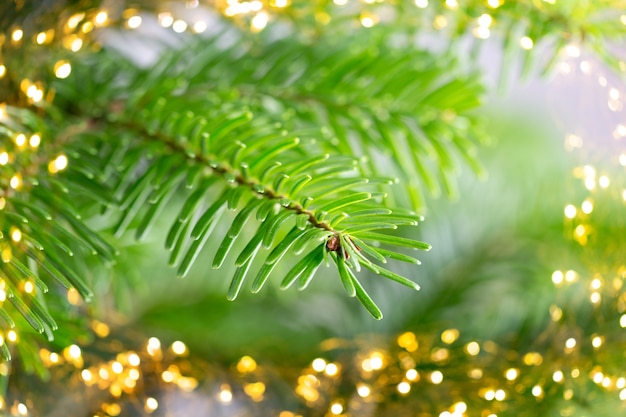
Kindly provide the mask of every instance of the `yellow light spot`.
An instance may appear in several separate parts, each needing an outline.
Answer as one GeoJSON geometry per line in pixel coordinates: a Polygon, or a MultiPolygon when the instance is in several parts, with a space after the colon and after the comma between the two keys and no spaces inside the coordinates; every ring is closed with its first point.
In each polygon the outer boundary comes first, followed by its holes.
{"type": "Polygon", "coordinates": [[[74,288],[70,288],[67,292],[67,299],[70,304],[76,306],[80,305],[82,300],[80,295],[76,289],[74,288]]]}
{"type": "Polygon", "coordinates": [[[429,3],[429,1],[427,0],[415,0],[415,5],[419,8],[424,8],[428,7],[429,3]]]}
{"type": "Polygon", "coordinates": [[[18,42],[22,39],[24,34],[22,29],[15,29],[12,33],[11,38],[14,42],[18,42]]]}
{"type": "Polygon", "coordinates": [[[491,33],[489,28],[483,26],[479,26],[479,27],[474,28],[472,32],[475,37],[479,39],[487,39],[490,37],[490,33],[491,33]]]}
{"type": "Polygon", "coordinates": [[[441,335],[441,339],[444,343],[449,344],[451,344],[455,342],[458,338],[460,334],[458,330],[456,329],[448,329],[443,331],[441,335]]]}
{"type": "Polygon", "coordinates": [[[626,389],[622,389],[619,394],[619,396],[620,400],[625,401],[626,401],[626,389]]]}
{"type": "Polygon", "coordinates": [[[495,392],[495,396],[494,397],[496,401],[503,401],[506,397],[506,393],[503,389],[499,389],[495,392]]]}
{"type": "Polygon", "coordinates": [[[437,15],[434,20],[433,24],[434,28],[439,30],[445,28],[448,24],[447,18],[445,16],[441,15],[437,15]]]}
{"type": "Polygon", "coordinates": [[[610,182],[609,178],[605,175],[604,175],[600,177],[598,181],[600,187],[602,188],[606,188],[609,186],[610,182]]]}
{"type": "Polygon", "coordinates": [[[334,402],[331,406],[330,408],[330,412],[334,415],[340,415],[343,411],[344,408],[342,404],[338,402],[334,402]]]}
{"type": "Polygon", "coordinates": [[[524,36],[522,37],[521,37],[519,42],[521,47],[526,50],[529,50],[533,48],[534,44],[533,40],[529,37],[528,36],[524,36]]]}
{"type": "Polygon", "coordinates": [[[510,381],[514,381],[519,375],[519,370],[515,368],[509,368],[505,373],[505,378],[510,381]]]}
{"type": "Polygon", "coordinates": [[[563,382],[564,378],[563,372],[559,370],[558,370],[554,372],[552,378],[555,382],[559,383],[563,382]]]}
{"type": "Polygon", "coordinates": [[[626,14],[620,16],[620,20],[622,24],[626,25],[626,14]]]}
{"type": "Polygon", "coordinates": [[[618,160],[620,165],[625,166],[626,166],[626,153],[621,153],[618,160]]]}
{"type": "Polygon", "coordinates": [[[78,13],[73,15],[68,19],[67,24],[70,29],[75,29],[78,25],[83,19],[85,15],[84,13],[78,13]]]}
{"type": "Polygon", "coordinates": [[[411,389],[411,385],[408,382],[404,381],[402,382],[400,382],[397,386],[397,390],[399,393],[404,395],[409,393],[411,389]]]}
{"type": "Polygon", "coordinates": [[[116,403],[111,403],[113,404],[104,404],[103,407],[104,411],[110,416],[114,416],[112,417],[118,416],[121,412],[121,407],[120,405],[116,403]]]}
{"type": "Polygon", "coordinates": [[[188,28],[188,25],[186,21],[182,20],[175,20],[172,25],[172,27],[173,31],[177,33],[181,33],[185,32],[188,28]]]}
{"type": "Polygon", "coordinates": [[[568,349],[573,349],[576,345],[577,343],[575,338],[568,338],[565,343],[565,347],[568,349]]]}
{"type": "Polygon", "coordinates": [[[71,71],[71,65],[68,61],[62,60],[60,60],[55,64],[54,69],[55,76],[60,79],[64,79],[68,77],[70,75],[71,71]]]}
{"type": "Polygon", "coordinates": [[[593,279],[590,284],[590,288],[593,290],[599,290],[602,286],[602,281],[601,279],[596,277],[596,278],[593,279]]]}
{"type": "Polygon", "coordinates": [[[11,233],[11,239],[16,243],[21,241],[22,235],[20,230],[14,227],[12,227],[11,230],[10,235],[11,233]]]}
{"type": "Polygon", "coordinates": [[[586,178],[584,181],[585,188],[591,191],[595,188],[595,179],[593,178],[586,178]]]}
{"type": "Polygon", "coordinates": [[[324,371],[326,375],[330,376],[334,376],[337,375],[339,370],[337,365],[334,363],[331,363],[327,364],[324,371]]]}
{"type": "Polygon", "coordinates": [[[552,278],[552,280],[555,285],[560,285],[562,282],[563,284],[564,276],[562,272],[563,271],[556,270],[558,271],[554,271],[551,278],[552,278]]]}
{"type": "Polygon", "coordinates": [[[565,280],[570,283],[576,281],[577,277],[578,279],[578,275],[575,271],[571,270],[567,270],[565,274],[565,280]]]}
{"type": "Polygon", "coordinates": [[[438,371],[435,371],[430,374],[430,379],[433,384],[440,384],[443,380],[443,376],[442,372],[438,371]]]}
{"type": "Polygon", "coordinates": [[[121,374],[123,371],[123,366],[120,362],[116,361],[114,361],[111,366],[112,372],[116,374],[121,374]]]}
{"type": "Polygon", "coordinates": [[[532,392],[531,390],[533,396],[536,397],[541,397],[543,393],[543,390],[541,386],[537,385],[535,385],[534,387],[533,385],[532,392]]]}
{"type": "Polygon", "coordinates": [[[543,358],[541,354],[537,352],[530,352],[525,354],[523,359],[525,364],[528,366],[535,365],[533,366],[538,366],[542,364],[543,360],[543,358]]]}
{"type": "Polygon", "coordinates": [[[499,7],[501,4],[500,0],[487,0],[487,3],[489,7],[494,8],[494,9],[499,7]]]}
{"type": "Polygon", "coordinates": [[[243,356],[238,362],[236,367],[239,372],[242,373],[250,373],[255,371],[257,367],[257,363],[256,362],[252,357],[248,356],[243,356]]]}
{"type": "Polygon", "coordinates": [[[59,355],[57,353],[53,352],[49,354],[49,361],[54,364],[59,363],[60,359],[59,355]]]}
{"type": "Polygon", "coordinates": [[[262,400],[266,388],[264,382],[257,382],[255,383],[249,383],[244,385],[244,391],[252,400],[257,402],[262,400]]]}
{"type": "Polygon", "coordinates": [[[0,210],[3,210],[5,208],[6,204],[6,199],[4,197],[0,197],[0,210]]]}
{"type": "Polygon", "coordinates": [[[493,401],[495,398],[495,390],[491,389],[488,389],[484,394],[484,398],[489,401],[493,401]]]}
{"type": "Polygon", "coordinates": [[[73,39],[70,44],[70,48],[73,52],[77,52],[81,49],[83,45],[83,40],[77,37],[73,39]]]}
{"type": "Polygon", "coordinates": [[[289,1],[287,0],[273,0],[270,4],[272,7],[281,8],[287,7],[289,5],[289,1]]]}
{"type": "Polygon", "coordinates": [[[405,376],[407,380],[412,381],[417,381],[419,378],[419,373],[414,369],[410,369],[406,371],[405,376]]]}
{"type": "Polygon", "coordinates": [[[458,1],[456,0],[446,0],[445,3],[446,7],[451,8],[449,9],[454,9],[458,8],[458,1]]]}
{"type": "MultiPolygon", "coordinates": [[[[23,147],[26,143],[26,136],[23,134],[21,133],[17,135],[14,140],[17,146],[19,147],[23,147]]],[[[36,87],[32,86],[30,87],[34,87],[36,90],[36,87]]]]}
{"type": "Polygon", "coordinates": [[[567,55],[573,58],[577,58],[580,57],[581,52],[580,48],[576,45],[570,44],[565,47],[565,51],[567,55]]]}
{"type": "Polygon", "coordinates": [[[371,393],[371,389],[368,385],[360,383],[358,384],[357,385],[357,393],[360,397],[364,398],[368,397],[371,393]]]}
{"type": "Polygon", "coordinates": [[[269,21],[269,15],[266,11],[261,11],[254,16],[251,21],[251,27],[252,31],[257,32],[258,32],[264,29],[267,25],[269,21]]]}
{"type": "Polygon", "coordinates": [[[600,348],[603,342],[602,337],[598,336],[594,336],[592,340],[592,346],[597,349],[598,348],[600,348]]]}
{"type": "Polygon", "coordinates": [[[165,28],[169,27],[173,24],[174,20],[174,19],[170,13],[159,13],[158,15],[158,19],[161,26],[165,28]]]}
{"type": "Polygon", "coordinates": [[[138,15],[136,15],[130,17],[127,22],[127,26],[131,29],[136,29],[141,26],[142,22],[142,17],[138,15]]]}
{"type": "Polygon", "coordinates": [[[39,45],[41,45],[45,43],[47,39],[47,35],[45,32],[41,32],[37,34],[36,39],[36,43],[39,45]]]}
{"type": "Polygon", "coordinates": [[[155,398],[151,397],[148,397],[145,402],[145,411],[149,413],[151,413],[155,411],[158,407],[158,402],[155,398]]]}
{"type": "Polygon", "coordinates": [[[10,262],[12,258],[12,254],[11,249],[9,246],[6,246],[2,251],[0,255],[3,262],[6,263],[10,262]]]}
{"type": "Polygon", "coordinates": [[[231,402],[233,397],[231,389],[229,385],[225,384],[221,386],[221,389],[218,395],[219,400],[222,402],[226,403],[230,403],[231,402]]]}
{"type": "Polygon", "coordinates": [[[486,14],[482,14],[477,20],[477,23],[482,27],[488,27],[492,24],[493,20],[492,16],[488,14],[484,13],[486,14]]]}
{"type": "Polygon", "coordinates": [[[6,72],[6,66],[4,64],[0,64],[0,78],[3,78],[5,76],[6,72]]]}
{"type": "Polygon", "coordinates": [[[596,384],[600,384],[603,380],[604,378],[604,374],[602,372],[598,371],[597,371],[593,374],[592,378],[593,380],[596,384]]]}
{"type": "Polygon", "coordinates": [[[575,368],[571,371],[570,375],[571,373],[572,378],[578,378],[580,375],[580,370],[576,368],[575,368]]]}
{"type": "Polygon", "coordinates": [[[96,26],[102,26],[106,23],[108,19],[108,15],[106,11],[99,11],[101,12],[97,13],[94,19],[94,24],[95,22],[96,26]]]}
{"type": "Polygon", "coordinates": [[[146,349],[149,355],[153,356],[157,354],[157,352],[160,352],[161,346],[160,340],[155,337],[151,337],[148,341],[146,349]]]}
{"type": "Polygon", "coordinates": [[[376,351],[371,354],[370,359],[370,365],[373,370],[379,370],[383,368],[384,364],[384,357],[382,353],[377,351],[376,351]]]}
{"type": "Polygon", "coordinates": [[[76,360],[74,359],[79,359],[81,356],[81,348],[74,344],[70,345],[67,349],[67,353],[69,357],[70,358],[76,360]]]}
{"type": "Polygon", "coordinates": [[[65,169],[68,165],[68,160],[66,156],[62,154],[61,154],[54,160],[54,164],[57,171],[60,171],[65,169]]]}
{"type": "Polygon", "coordinates": [[[89,21],[86,22],[82,24],[81,31],[86,34],[92,31],[93,31],[94,27],[95,27],[93,23],[89,21]]]}
{"type": "Polygon", "coordinates": [[[316,358],[312,363],[312,368],[317,372],[323,372],[326,367],[326,362],[324,359],[320,358],[316,358]]]}
{"type": "Polygon", "coordinates": [[[416,351],[419,345],[417,341],[414,333],[410,332],[406,332],[397,337],[397,341],[398,345],[408,351],[412,352],[416,351]]]}
{"type": "Polygon", "coordinates": [[[616,388],[621,389],[625,388],[626,386],[626,378],[622,377],[621,377],[617,379],[616,384],[616,388]]]}
{"type": "Polygon", "coordinates": [[[467,408],[468,408],[466,403],[461,401],[462,402],[457,402],[457,403],[453,405],[453,414],[456,415],[460,415],[464,414],[467,410],[467,408]]]}
{"type": "Polygon", "coordinates": [[[377,24],[378,22],[378,16],[368,13],[363,13],[360,17],[360,22],[363,27],[370,28],[377,24]]]}
{"type": "Polygon", "coordinates": [[[172,344],[171,348],[175,355],[181,356],[183,355],[187,352],[187,348],[186,345],[182,342],[180,341],[176,341],[172,344]]]}
{"type": "Polygon", "coordinates": [[[551,305],[553,306],[550,306],[550,312],[551,318],[554,322],[558,322],[562,317],[563,316],[563,312],[561,308],[555,305],[551,305]]]}
{"type": "Polygon", "coordinates": [[[587,199],[583,202],[581,207],[582,211],[586,214],[590,214],[593,210],[593,202],[587,199]]]}
{"type": "Polygon", "coordinates": [[[7,339],[11,342],[13,343],[17,341],[17,334],[14,330],[10,330],[7,334],[7,339]]]}
{"type": "Polygon", "coordinates": [[[620,327],[625,328],[626,328],[626,314],[623,314],[620,318],[619,324],[620,322],[620,327]]]}
{"type": "Polygon", "coordinates": [[[567,218],[572,219],[576,216],[577,210],[575,206],[571,204],[570,204],[566,206],[564,210],[564,213],[567,218]]]}
{"type": "Polygon", "coordinates": [[[81,371],[81,377],[85,382],[89,382],[92,381],[93,377],[93,376],[90,370],[86,369],[85,369],[81,371]]]}
{"type": "Polygon", "coordinates": [[[207,23],[204,21],[200,20],[200,21],[195,22],[193,26],[193,31],[196,33],[202,33],[206,31],[207,27],[207,23]]]}
{"type": "Polygon", "coordinates": [[[92,324],[92,328],[97,335],[98,337],[103,338],[109,335],[110,331],[110,329],[108,325],[102,322],[93,320],[92,324]]]}
{"type": "Polygon", "coordinates": [[[590,301],[594,304],[596,304],[600,303],[601,299],[601,294],[597,292],[593,292],[590,296],[590,301]]]}
{"type": "Polygon", "coordinates": [[[469,371],[468,374],[469,377],[476,380],[481,379],[483,375],[483,371],[479,368],[474,368],[469,371]]]}
{"type": "Polygon", "coordinates": [[[473,341],[465,345],[465,350],[469,355],[474,356],[478,355],[480,351],[480,346],[477,342],[473,341]]]}
{"type": "Polygon", "coordinates": [[[24,292],[28,294],[30,294],[34,293],[35,287],[32,281],[29,280],[24,283],[24,292]]]}
{"type": "Polygon", "coordinates": [[[41,139],[40,135],[36,134],[34,134],[30,137],[29,142],[29,143],[32,148],[36,148],[40,145],[41,141],[41,139]]]}
{"type": "Polygon", "coordinates": [[[174,373],[168,370],[166,370],[162,372],[161,378],[162,378],[164,382],[169,383],[173,382],[173,381],[175,377],[174,373]]]}
{"type": "Polygon", "coordinates": [[[28,413],[28,409],[25,404],[21,403],[20,402],[17,406],[17,411],[19,415],[26,416],[28,413]]]}
{"type": "Polygon", "coordinates": [[[128,373],[128,377],[134,380],[139,380],[140,376],[140,372],[136,369],[130,369],[128,373]]]}
{"type": "Polygon", "coordinates": [[[9,154],[5,151],[1,152],[0,153],[0,165],[5,165],[8,163],[9,159],[9,154]]]}
{"type": "Polygon", "coordinates": [[[447,360],[449,356],[449,350],[444,348],[438,348],[440,349],[435,349],[431,354],[431,359],[436,362],[447,360]]]}

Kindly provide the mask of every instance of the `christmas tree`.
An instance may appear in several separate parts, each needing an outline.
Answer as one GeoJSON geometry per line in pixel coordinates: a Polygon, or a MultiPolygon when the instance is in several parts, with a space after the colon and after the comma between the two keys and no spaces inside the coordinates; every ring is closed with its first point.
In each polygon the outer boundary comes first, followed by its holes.
{"type": "Polygon", "coordinates": [[[622,1],[508,0],[317,0],[132,2],[123,0],[9,1],[0,6],[0,368],[2,415],[23,416],[212,415],[237,416],[615,416],[626,412],[626,230],[625,61],[626,3],[622,1]]]}

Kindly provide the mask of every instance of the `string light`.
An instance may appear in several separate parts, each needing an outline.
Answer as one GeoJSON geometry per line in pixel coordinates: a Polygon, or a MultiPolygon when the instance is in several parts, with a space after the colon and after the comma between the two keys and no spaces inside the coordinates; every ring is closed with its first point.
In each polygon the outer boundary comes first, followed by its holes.
{"type": "Polygon", "coordinates": [[[253,32],[257,32],[263,30],[267,25],[269,21],[269,14],[263,11],[261,11],[254,16],[251,21],[251,28],[253,32]]]}
{"type": "Polygon", "coordinates": [[[529,50],[533,48],[534,44],[533,40],[529,37],[528,36],[524,36],[522,37],[521,37],[519,42],[521,47],[526,50],[529,50]]]}
{"type": "Polygon", "coordinates": [[[131,29],[136,29],[140,27],[142,23],[142,17],[138,15],[134,15],[136,16],[131,16],[127,21],[127,26],[131,29]]]}
{"type": "Polygon", "coordinates": [[[11,38],[13,42],[18,42],[22,40],[24,34],[23,30],[18,28],[19,29],[15,29],[12,33],[11,38]]]}

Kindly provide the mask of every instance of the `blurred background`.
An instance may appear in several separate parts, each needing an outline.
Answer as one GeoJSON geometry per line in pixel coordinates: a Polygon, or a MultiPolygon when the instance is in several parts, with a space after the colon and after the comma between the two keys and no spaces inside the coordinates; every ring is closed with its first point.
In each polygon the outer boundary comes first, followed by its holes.
{"type": "MultiPolygon", "coordinates": [[[[388,416],[615,416],[625,412],[626,298],[621,284],[626,276],[626,212],[624,83],[591,56],[574,45],[563,53],[550,76],[522,78],[512,69],[503,89],[497,86],[502,57],[495,40],[483,49],[479,62],[490,90],[486,106],[478,112],[492,141],[479,154],[488,174],[483,180],[468,170],[459,174],[459,199],[429,198],[427,215],[414,237],[432,244],[432,251],[421,254],[421,267],[400,265],[398,271],[421,285],[418,293],[371,276],[363,279],[386,316],[380,321],[373,320],[353,299],[346,297],[334,269],[320,272],[307,291],[281,291],[273,281],[258,295],[245,290],[235,303],[225,300],[231,269],[212,270],[209,263],[198,262],[188,277],[179,281],[167,263],[162,243],[169,224],[166,214],[145,243],[138,244],[129,236],[118,263],[93,292],[108,295],[89,307],[97,320],[108,327],[84,350],[102,359],[90,372],[129,359],[136,350],[154,362],[154,378],[135,394],[120,398],[111,391],[91,389],[84,374],[77,376],[65,369],[67,384],[58,387],[27,376],[16,377],[11,388],[16,397],[26,386],[45,399],[37,415],[154,415],[269,416],[283,417],[328,415],[388,416]]],[[[137,51],[138,44],[127,33],[102,31],[102,40],[112,46],[137,51]]],[[[147,66],[159,58],[150,47],[139,59],[147,66]]],[[[211,260],[218,241],[203,255],[211,260]]]]}

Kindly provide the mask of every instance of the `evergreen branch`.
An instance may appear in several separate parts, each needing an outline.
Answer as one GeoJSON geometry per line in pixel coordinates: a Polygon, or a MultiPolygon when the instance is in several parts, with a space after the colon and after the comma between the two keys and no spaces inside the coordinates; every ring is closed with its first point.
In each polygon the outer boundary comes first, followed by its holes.
{"type": "MultiPolygon", "coordinates": [[[[58,131],[56,141],[50,140],[56,133],[46,127],[46,121],[28,110],[6,107],[10,117],[0,122],[0,134],[2,139],[3,169],[0,175],[0,312],[7,327],[14,328],[18,322],[16,315],[21,315],[38,333],[45,333],[50,340],[57,326],[55,320],[49,313],[44,296],[48,292],[50,284],[57,283],[68,289],[75,288],[84,300],[90,300],[93,295],[79,269],[86,254],[96,254],[110,261],[116,252],[102,237],[86,226],[72,199],[62,197],[71,194],[76,202],[79,195],[105,195],[102,188],[94,189],[94,181],[89,182],[84,178],[94,179],[87,170],[80,173],[68,172],[63,181],[53,173],[63,169],[66,162],[58,162],[60,157],[67,158],[60,150],[65,148],[68,137],[64,131],[58,131]]],[[[8,360],[9,350],[3,349],[2,354],[8,360]]]]}
{"type": "MultiPolygon", "coordinates": [[[[296,129],[290,134],[287,126],[272,121],[273,113],[258,108],[247,98],[222,98],[223,92],[202,96],[193,81],[181,90],[176,83],[164,82],[166,64],[155,70],[158,74],[138,72],[122,90],[130,91],[131,95],[113,102],[107,112],[91,107],[83,117],[90,117],[90,131],[75,137],[77,159],[73,163],[75,173],[90,169],[94,171],[84,181],[101,182],[112,190],[112,203],[123,211],[114,229],[117,235],[137,226],[137,237],[144,236],[156,217],[183,185],[190,189],[166,238],[166,246],[171,252],[170,263],[177,266],[179,275],[185,276],[197,259],[206,242],[214,237],[217,222],[225,208],[238,209],[240,200],[246,200],[218,249],[213,264],[219,268],[241,234],[243,225],[253,213],[261,225],[236,258],[236,269],[229,292],[230,300],[236,297],[261,247],[272,249],[252,285],[253,292],[259,291],[275,267],[291,247],[296,254],[312,245],[318,248],[304,262],[296,264],[288,275],[300,280],[299,288],[305,289],[321,262],[320,253],[336,252],[348,268],[360,270],[359,256],[351,256],[344,244],[358,238],[368,240],[367,232],[373,230],[396,229],[399,225],[416,225],[418,217],[408,212],[376,209],[382,200],[380,193],[361,191],[362,187],[390,184],[390,180],[371,180],[354,173],[359,164],[353,158],[316,154],[315,144],[325,139],[319,131],[296,129]],[[359,217],[369,207],[369,223],[359,222],[359,217]],[[281,240],[276,237],[291,224],[293,229],[281,240]],[[253,117],[247,106],[255,108],[262,115],[253,117]],[[309,137],[301,140],[297,132],[309,137]],[[310,151],[315,156],[303,158],[310,151]]],[[[384,262],[386,255],[380,254],[372,243],[367,253],[384,262]]],[[[70,95],[60,97],[61,102],[73,102],[70,95]]],[[[69,86],[58,90],[71,93],[76,90],[69,86]]],[[[82,98],[98,92],[93,92],[81,90],[82,98]]],[[[397,259],[403,259],[401,254],[389,251],[397,259]]],[[[418,288],[404,279],[403,284],[418,288]]]]}
{"type": "Polygon", "coordinates": [[[364,163],[359,166],[365,177],[378,176],[381,165],[399,177],[409,199],[397,203],[423,210],[423,189],[427,188],[436,196],[442,188],[451,196],[455,194],[454,177],[461,163],[466,163],[479,174],[484,173],[476,155],[476,144],[482,135],[479,120],[468,113],[480,104],[483,91],[476,76],[461,74],[452,55],[438,55],[410,47],[401,50],[389,43],[385,32],[368,31],[336,40],[328,38],[319,39],[312,45],[294,39],[266,40],[251,46],[243,44],[225,50],[219,46],[222,38],[237,36],[228,32],[162,57],[159,66],[149,72],[138,73],[134,80],[129,80],[127,87],[141,94],[131,94],[127,107],[142,107],[159,94],[177,92],[172,99],[184,102],[197,101],[200,94],[207,94],[215,104],[236,97],[252,111],[283,121],[288,128],[297,130],[323,127],[324,134],[316,137],[325,152],[346,154],[364,158],[364,163]],[[169,83],[156,83],[159,77],[169,77],[169,83]]]}

